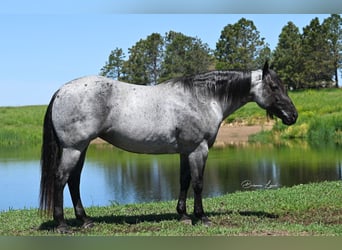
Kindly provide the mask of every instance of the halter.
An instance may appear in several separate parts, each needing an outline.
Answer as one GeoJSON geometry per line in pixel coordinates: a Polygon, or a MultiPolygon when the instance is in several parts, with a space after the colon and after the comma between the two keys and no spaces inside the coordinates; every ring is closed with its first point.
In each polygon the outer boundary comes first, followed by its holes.
{"type": "Polygon", "coordinates": [[[254,71],[251,71],[251,84],[252,86],[257,84],[261,82],[262,80],[262,70],[258,70],[254,71]]]}
{"type": "Polygon", "coordinates": [[[263,71],[261,70],[257,70],[255,71],[251,71],[251,92],[254,96],[254,101],[258,103],[259,105],[264,102],[263,100],[264,98],[263,94],[262,81],[262,77],[263,71]]]}

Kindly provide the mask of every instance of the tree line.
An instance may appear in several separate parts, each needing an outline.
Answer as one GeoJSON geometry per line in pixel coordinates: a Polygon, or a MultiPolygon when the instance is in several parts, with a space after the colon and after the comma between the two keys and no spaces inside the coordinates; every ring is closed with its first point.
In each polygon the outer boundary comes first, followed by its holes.
{"type": "Polygon", "coordinates": [[[338,72],[342,65],[342,19],[340,15],[334,14],[320,22],[318,18],[314,18],[301,32],[294,23],[290,21],[282,28],[276,48],[272,51],[252,21],[242,18],[234,24],[229,24],[224,27],[214,49],[209,48],[209,45],[197,37],[188,36],[179,32],[170,31],[162,35],[158,33],[153,33],[144,39],[140,39],[135,45],[128,49],[128,60],[122,49],[118,47],[112,50],[105,64],[101,69],[100,75],[137,84],[157,84],[166,80],[177,77],[197,74],[211,70],[253,70],[261,68],[267,59],[286,85],[294,89],[338,86],[338,72]]]}

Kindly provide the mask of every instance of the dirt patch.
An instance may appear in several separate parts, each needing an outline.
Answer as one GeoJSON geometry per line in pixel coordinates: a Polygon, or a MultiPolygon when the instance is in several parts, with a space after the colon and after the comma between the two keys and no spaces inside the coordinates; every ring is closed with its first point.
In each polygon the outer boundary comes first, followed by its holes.
{"type": "Polygon", "coordinates": [[[246,144],[248,141],[249,136],[259,133],[259,132],[272,129],[273,125],[272,123],[266,123],[268,124],[260,125],[252,125],[250,126],[238,124],[225,124],[220,127],[214,146],[217,147],[223,147],[229,145],[235,145],[246,144]]]}
{"type": "MultiPolygon", "coordinates": [[[[220,128],[215,142],[214,147],[224,147],[230,145],[242,145],[247,143],[248,141],[249,136],[260,132],[266,130],[271,130],[274,124],[270,123],[265,123],[267,124],[259,125],[251,125],[251,126],[240,124],[223,124],[220,128]]],[[[105,141],[99,138],[98,138],[94,140],[93,139],[92,144],[101,144],[106,143],[105,141]]]]}

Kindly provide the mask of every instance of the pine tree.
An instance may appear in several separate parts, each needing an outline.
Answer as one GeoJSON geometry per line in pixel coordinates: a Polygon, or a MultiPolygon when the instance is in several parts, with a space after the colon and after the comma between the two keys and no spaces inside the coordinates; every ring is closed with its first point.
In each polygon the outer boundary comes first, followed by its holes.
{"type": "Polygon", "coordinates": [[[115,48],[117,49],[112,50],[105,65],[101,68],[100,75],[109,77],[115,79],[120,80],[123,76],[123,70],[125,54],[124,54],[122,49],[120,48],[115,48]]]}
{"type": "Polygon", "coordinates": [[[303,79],[306,85],[310,87],[319,87],[326,84],[331,82],[334,74],[333,64],[328,41],[328,32],[326,26],[321,25],[317,17],[312,20],[308,26],[304,27],[303,32],[302,48],[303,66],[304,66],[303,73],[303,79]]]}
{"type": "Polygon", "coordinates": [[[162,71],[161,65],[163,58],[163,39],[161,35],[157,33],[153,33],[145,39],[141,39],[133,46],[129,50],[129,60],[125,63],[124,70],[126,74],[126,80],[132,83],[139,84],[157,84],[162,71]]]}
{"type": "Polygon", "coordinates": [[[163,80],[168,79],[180,76],[197,74],[208,70],[212,62],[210,51],[208,44],[202,42],[199,38],[187,36],[183,34],[178,32],[171,31],[165,34],[165,56],[163,64],[163,80]]]}
{"type": "Polygon", "coordinates": [[[324,20],[323,24],[326,28],[328,33],[327,36],[328,41],[330,50],[330,53],[332,58],[334,71],[334,76],[337,89],[339,87],[338,78],[338,71],[342,66],[342,19],[340,15],[336,14],[332,14],[330,17],[324,20]]]}
{"type": "Polygon", "coordinates": [[[255,61],[256,66],[255,69],[262,69],[264,66],[266,61],[272,61],[272,56],[273,58],[272,52],[269,46],[270,45],[266,43],[264,47],[259,51],[259,54],[255,61]]]}
{"type": "Polygon", "coordinates": [[[301,54],[302,56],[301,47],[301,35],[297,26],[292,22],[288,22],[286,26],[283,27],[279,37],[278,43],[273,53],[273,66],[284,83],[294,89],[301,88],[302,76],[302,63],[303,65],[301,54]]]}
{"type": "Polygon", "coordinates": [[[242,17],[237,23],[233,24],[229,24],[222,29],[221,35],[216,45],[215,57],[217,61],[216,66],[218,70],[236,69],[243,70],[252,70],[258,68],[257,62],[256,61],[259,56],[261,51],[265,48],[264,38],[260,38],[260,34],[253,22],[242,17]]]}
{"type": "Polygon", "coordinates": [[[159,79],[162,73],[162,63],[164,55],[164,41],[163,37],[159,34],[158,33],[154,33],[147,37],[147,48],[145,53],[146,57],[146,65],[149,76],[150,81],[149,82],[153,85],[158,84],[159,79]]]}
{"type": "Polygon", "coordinates": [[[146,68],[146,65],[144,61],[144,53],[145,43],[143,39],[140,39],[137,43],[130,48],[128,50],[129,56],[128,60],[124,63],[125,80],[131,83],[138,84],[147,84],[149,81],[146,68]]]}

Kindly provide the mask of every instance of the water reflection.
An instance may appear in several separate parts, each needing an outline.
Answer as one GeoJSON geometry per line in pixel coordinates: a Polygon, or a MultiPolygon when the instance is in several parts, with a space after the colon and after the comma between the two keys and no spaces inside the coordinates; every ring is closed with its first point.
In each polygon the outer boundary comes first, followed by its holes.
{"type": "Polygon", "coordinates": [[[338,175],[340,180],[342,180],[342,161],[341,161],[339,162],[338,163],[336,168],[337,172],[337,176],[338,175]]]}
{"type": "Polygon", "coordinates": [[[13,161],[14,160],[5,162],[0,160],[0,175],[1,179],[0,184],[0,211],[5,210],[22,208],[37,207],[38,203],[39,181],[40,175],[39,177],[40,172],[37,166],[38,162],[34,161],[23,162],[13,161]]]}
{"type": "Polygon", "coordinates": [[[97,168],[100,167],[104,173],[106,188],[108,191],[107,201],[115,203],[123,204],[141,202],[156,201],[176,199],[174,198],[178,197],[174,195],[178,189],[178,168],[177,164],[172,166],[173,161],[167,162],[160,161],[160,159],[151,157],[150,161],[139,161],[139,156],[135,156],[135,157],[127,159],[123,162],[117,161],[113,158],[113,163],[97,162],[91,162],[90,165],[97,168]]]}
{"type": "MultiPolygon", "coordinates": [[[[317,151],[311,149],[250,146],[242,148],[231,147],[210,152],[205,172],[204,197],[208,197],[245,190],[241,183],[247,179],[253,185],[247,190],[262,188],[290,186],[303,183],[342,179],[342,159],[339,150],[317,151]]],[[[81,195],[85,206],[100,205],[108,205],[112,203],[124,204],[177,199],[179,186],[179,160],[177,155],[139,155],[129,153],[109,147],[102,148],[90,147],[81,180],[81,195]]],[[[14,154],[7,150],[5,154],[0,148],[0,174],[1,178],[0,187],[0,210],[38,207],[39,181],[40,177],[39,160],[39,149],[34,150],[30,153],[22,152],[18,148],[14,154]]],[[[65,206],[72,206],[67,188],[65,194],[65,206]]]]}

